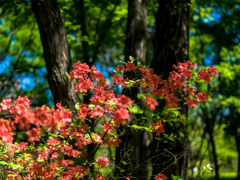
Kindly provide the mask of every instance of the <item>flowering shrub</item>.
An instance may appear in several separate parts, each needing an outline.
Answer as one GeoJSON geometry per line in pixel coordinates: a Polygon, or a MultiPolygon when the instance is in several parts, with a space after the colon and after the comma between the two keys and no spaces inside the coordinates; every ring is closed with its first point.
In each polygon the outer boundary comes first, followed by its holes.
{"type": "MultiPolygon", "coordinates": [[[[93,158],[100,146],[118,147],[121,142],[116,132],[119,127],[127,122],[131,114],[142,114],[144,120],[144,113],[151,116],[149,123],[144,125],[134,124],[128,127],[139,129],[143,129],[154,133],[158,136],[165,132],[164,123],[170,123],[173,117],[168,114],[161,118],[157,113],[153,113],[158,105],[158,99],[165,99],[168,112],[178,107],[178,101],[183,101],[191,107],[195,107],[197,102],[207,102],[208,98],[206,93],[196,93],[194,86],[194,82],[198,80],[204,80],[204,82],[210,82],[210,77],[217,75],[217,70],[212,66],[207,69],[203,69],[199,71],[197,77],[193,77],[192,69],[196,68],[196,64],[191,62],[181,63],[173,67],[177,70],[170,72],[168,80],[164,80],[153,74],[154,70],[140,65],[135,65],[133,61],[129,61],[123,65],[119,65],[113,75],[113,86],[120,85],[124,88],[128,88],[140,86],[144,89],[144,93],[137,96],[143,103],[143,110],[128,97],[124,95],[116,97],[113,91],[105,82],[103,74],[97,71],[94,66],[90,68],[87,64],[83,64],[79,62],[74,65],[74,69],[68,76],[70,82],[74,81],[78,82],[75,88],[75,92],[84,93],[92,90],[93,95],[90,99],[90,104],[79,103],[75,105],[74,114],[77,114],[72,118],[72,112],[66,108],[62,107],[61,102],[56,105],[57,109],[51,109],[44,105],[40,108],[30,109],[31,101],[26,97],[19,97],[14,101],[10,99],[4,99],[0,104],[1,117],[0,122],[0,136],[2,140],[0,144],[0,176],[9,179],[44,179],[48,180],[55,179],[78,179],[84,177],[91,179],[104,180],[107,175],[101,173],[100,169],[108,166],[108,158],[99,156],[95,162],[93,158]],[[28,142],[14,143],[14,136],[17,132],[15,131],[17,127],[27,134],[28,138],[28,142]],[[122,78],[122,74],[130,71],[142,73],[142,79],[131,80],[122,78]],[[92,128],[87,125],[86,121],[90,121],[94,119],[96,123],[92,128]],[[87,152],[86,146],[93,143],[94,147],[91,152],[87,152]],[[179,98],[180,91],[186,92],[189,96],[179,98]],[[98,167],[91,174],[90,169],[94,164],[98,167]],[[96,131],[96,127],[101,127],[101,131],[96,131]]],[[[161,180],[167,180],[166,176],[162,174],[158,174],[154,179],[161,180]]],[[[118,177],[111,176],[113,179],[118,177]]]]}

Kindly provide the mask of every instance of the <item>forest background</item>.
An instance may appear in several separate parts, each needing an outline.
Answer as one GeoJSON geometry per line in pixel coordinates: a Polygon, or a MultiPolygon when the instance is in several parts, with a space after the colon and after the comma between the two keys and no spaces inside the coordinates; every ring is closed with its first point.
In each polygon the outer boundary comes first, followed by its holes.
{"type": "MultiPolygon", "coordinates": [[[[233,179],[240,176],[240,125],[239,121],[240,113],[240,103],[239,99],[240,89],[240,23],[240,0],[192,0],[190,5],[189,51],[190,61],[205,66],[216,65],[219,74],[210,87],[211,95],[210,101],[190,110],[189,115],[189,124],[191,145],[189,167],[189,177],[193,179],[201,178],[224,179],[233,179]]],[[[31,2],[27,0],[0,0],[0,101],[6,98],[14,99],[19,96],[28,96],[33,102],[32,107],[46,104],[54,108],[53,96],[48,83],[42,44],[36,19],[31,6],[31,2]]],[[[64,17],[68,43],[71,51],[71,56],[73,63],[79,61],[95,66],[108,77],[116,66],[125,59],[125,44],[128,15],[128,0],[122,0],[58,0],[58,5],[64,17]]],[[[153,38],[156,28],[156,16],[158,8],[158,0],[147,0],[146,53],[146,64],[151,64],[154,50],[153,43],[153,38]]],[[[109,149],[103,149],[100,151],[104,154],[109,149]]],[[[19,136],[19,142],[25,138],[19,136]]],[[[116,90],[120,94],[121,88],[116,90]]]]}

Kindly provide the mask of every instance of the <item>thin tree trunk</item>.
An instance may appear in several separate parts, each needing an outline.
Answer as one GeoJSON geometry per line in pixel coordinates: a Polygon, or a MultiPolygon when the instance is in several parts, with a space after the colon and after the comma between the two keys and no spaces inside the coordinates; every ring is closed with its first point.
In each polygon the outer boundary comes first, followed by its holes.
{"type": "Polygon", "coordinates": [[[215,180],[219,180],[219,170],[217,160],[217,156],[215,144],[213,136],[213,126],[212,124],[212,128],[209,122],[206,123],[206,128],[210,137],[210,141],[212,148],[213,159],[214,161],[215,172],[216,176],[215,174],[215,180]]]}
{"type": "Polygon", "coordinates": [[[39,29],[42,43],[44,51],[44,56],[47,70],[48,74],[47,77],[49,85],[53,95],[54,102],[55,104],[61,101],[63,106],[66,106],[71,109],[74,109],[74,105],[78,102],[78,98],[76,93],[74,93],[74,85],[69,83],[67,77],[65,73],[71,71],[72,66],[72,62],[71,58],[64,25],[64,20],[59,8],[56,0],[31,0],[32,8],[35,14],[39,29]]]}
{"type": "MultiPolygon", "coordinates": [[[[137,179],[148,179],[144,176],[147,176],[147,163],[142,163],[147,159],[150,154],[149,149],[146,147],[150,144],[149,139],[147,132],[141,131],[137,131],[133,129],[128,128],[125,126],[120,129],[126,131],[125,135],[121,137],[122,141],[119,148],[116,148],[116,165],[121,167],[126,170],[119,176],[127,176],[131,171],[131,177],[135,177],[137,179]],[[125,161],[131,164],[126,166],[122,166],[121,161],[125,161]],[[131,156],[126,156],[127,153],[131,156]]],[[[129,61],[129,55],[138,59],[135,63],[140,62],[145,65],[146,51],[146,43],[147,9],[147,0],[128,0],[128,18],[126,34],[125,49],[125,62],[129,61]]],[[[137,93],[143,93],[143,89],[139,87],[128,90],[125,90],[122,92],[136,102],[137,102],[137,93]]],[[[125,73],[125,77],[127,77],[130,79],[141,78],[141,74],[130,73],[125,73]]],[[[134,120],[134,116],[131,116],[126,124],[132,125],[134,120]]]]}
{"type": "MultiPolygon", "coordinates": [[[[83,55],[83,58],[84,62],[91,66],[95,64],[96,61],[97,63],[99,52],[100,50],[105,37],[106,37],[107,34],[109,29],[112,25],[112,20],[114,16],[115,11],[118,5],[120,4],[121,0],[115,0],[112,2],[114,5],[114,6],[106,17],[106,20],[100,24],[101,31],[97,31],[98,26],[97,25],[96,32],[98,37],[95,41],[94,45],[89,45],[87,41],[83,40],[81,41],[83,49],[82,51],[83,55]]],[[[82,36],[86,36],[88,37],[89,35],[87,27],[86,16],[86,12],[87,10],[84,4],[87,3],[83,0],[73,0],[75,8],[77,11],[77,15],[76,17],[77,23],[81,25],[80,30],[81,28],[81,34],[82,36]]]]}
{"type": "MultiPolygon", "coordinates": [[[[179,62],[186,62],[189,58],[189,6],[190,0],[177,1],[173,0],[159,0],[159,4],[158,13],[156,17],[156,27],[155,36],[153,40],[154,48],[154,55],[153,60],[151,66],[154,70],[154,73],[161,76],[162,79],[166,79],[169,75],[169,72],[173,70],[173,65],[179,62]]],[[[160,173],[165,174],[168,178],[168,180],[171,180],[171,174],[180,176],[183,180],[188,180],[188,155],[189,144],[187,128],[187,122],[178,122],[172,127],[166,123],[165,130],[166,128],[166,134],[175,134],[179,138],[174,141],[176,142],[170,142],[166,143],[160,142],[153,138],[153,157],[152,161],[153,167],[152,175],[154,176],[160,173]],[[174,163],[175,159],[173,155],[177,158],[179,158],[176,163],[174,163]],[[183,136],[179,135],[180,130],[183,134],[183,136]]],[[[187,117],[188,113],[188,106],[180,102],[179,105],[181,108],[181,114],[187,117]]],[[[165,103],[166,102],[160,102],[159,109],[161,110],[165,103]]]]}
{"type": "Polygon", "coordinates": [[[236,127],[234,135],[236,143],[236,145],[238,153],[238,163],[237,174],[237,178],[235,179],[240,179],[240,137],[239,139],[237,129],[236,127]]]}
{"type": "Polygon", "coordinates": [[[203,159],[202,156],[202,154],[201,154],[203,143],[204,145],[203,141],[206,137],[207,132],[205,128],[204,127],[204,131],[201,137],[202,141],[200,142],[200,146],[197,151],[198,152],[194,154],[196,154],[194,158],[194,159],[189,158],[191,163],[192,162],[193,162],[192,166],[190,166],[191,171],[192,169],[192,179],[194,179],[194,171],[193,173],[194,166],[195,168],[197,163],[199,160],[201,165],[202,163],[201,159],[203,159]]]}
{"type": "MultiPolygon", "coordinates": [[[[78,23],[78,24],[82,25],[80,27],[81,31],[81,35],[84,36],[88,36],[86,24],[86,18],[85,16],[86,10],[84,6],[84,0],[76,0],[72,1],[74,2],[75,9],[77,10],[77,15],[76,19],[78,23]]],[[[89,61],[89,51],[88,42],[83,40],[81,41],[83,50],[82,52],[83,54],[83,61],[90,66],[92,65],[89,61]]]]}

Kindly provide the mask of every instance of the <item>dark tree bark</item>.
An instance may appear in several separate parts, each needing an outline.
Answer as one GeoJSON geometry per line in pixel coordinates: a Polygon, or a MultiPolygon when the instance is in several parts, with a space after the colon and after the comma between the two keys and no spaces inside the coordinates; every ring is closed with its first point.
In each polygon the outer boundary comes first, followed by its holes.
{"type": "Polygon", "coordinates": [[[78,102],[78,98],[76,93],[74,93],[74,85],[69,83],[67,77],[65,73],[71,71],[72,66],[72,62],[71,58],[64,25],[64,20],[59,8],[56,0],[31,0],[32,8],[35,14],[39,29],[42,43],[44,51],[44,56],[46,64],[47,71],[48,73],[47,77],[53,96],[54,102],[55,104],[61,101],[63,106],[66,106],[71,109],[74,109],[74,105],[78,102]]]}
{"type": "Polygon", "coordinates": [[[147,0],[129,0],[128,3],[128,17],[126,33],[125,48],[125,62],[129,61],[129,56],[134,56],[132,57],[137,58],[137,61],[142,63],[145,64],[146,58],[146,41],[147,21],[147,0]]]}
{"type": "MultiPolygon", "coordinates": [[[[121,137],[122,141],[119,148],[116,149],[116,165],[121,167],[126,170],[120,176],[128,175],[131,171],[131,176],[135,177],[138,179],[148,179],[144,176],[147,176],[147,165],[145,161],[147,157],[147,145],[149,145],[149,138],[147,133],[128,128],[125,126],[120,129],[126,131],[125,135],[121,137]],[[125,166],[121,166],[121,161],[125,161],[131,164],[125,166]],[[129,156],[126,155],[129,154],[129,156]]],[[[125,47],[125,62],[129,61],[129,55],[138,59],[135,63],[140,62],[145,65],[146,53],[146,45],[147,11],[147,0],[128,0],[128,17],[126,34],[125,47]]],[[[126,89],[122,92],[129,97],[137,103],[137,94],[143,92],[142,88],[138,87],[136,88],[132,88],[129,90],[126,89]]],[[[136,74],[131,72],[124,75],[130,79],[137,79],[141,78],[141,74],[136,74]]],[[[132,115],[127,122],[128,125],[132,125],[134,120],[132,115]]]]}
{"type": "MultiPolygon", "coordinates": [[[[153,60],[151,66],[154,70],[154,73],[161,76],[162,79],[166,79],[169,75],[169,72],[173,70],[173,65],[179,62],[186,62],[189,58],[189,6],[190,0],[159,0],[159,4],[158,11],[156,18],[156,27],[155,36],[153,40],[154,48],[154,55],[153,60]]],[[[172,128],[169,124],[165,123],[166,134],[175,134],[179,138],[174,141],[176,142],[170,142],[166,143],[160,142],[153,138],[153,160],[152,158],[153,170],[152,175],[155,175],[159,173],[163,173],[171,180],[171,174],[180,176],[182,179],[187,180],[188,178],[188,155],[189,144],[187,128],[187,122],[179,122],[174,124],[172,128]],[[183,132],[183,136],[179,136],[179,132],[183,132]],[[174,161],[176,156],[177,162],[174,161]]],[[[181,108],[181,114],[187,117],[188,113],[188,106],[180,102],[179,105],[181,108]]],[[[160,111],[165,104],[166,103],[161,101],[159,107],[160,111]]]]}

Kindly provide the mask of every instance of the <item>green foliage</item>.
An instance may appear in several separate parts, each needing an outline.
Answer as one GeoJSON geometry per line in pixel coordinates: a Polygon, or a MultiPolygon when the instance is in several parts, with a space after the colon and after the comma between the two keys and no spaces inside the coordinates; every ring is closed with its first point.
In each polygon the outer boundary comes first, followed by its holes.
{"type": "Polygon", "coordinates": [[[137,104],[133,104],[132,108],[131,106],[128,106],[128,109],[130,113],[137,114],[142,114],[143,112],[143,111],[137,104]]]}
{"type": "Polygon", "coordinates": [[[175,177],[172,173],[171,175],[171,178],[174,180],[182,180],[180,177],[176,176],[175,177]]]}
{"type": "Polygon", "coordinates": [[[1,70],[0,82],[5,85],[0,87],[1,96],[0,101],[4,98],[9,97],[15,98],[19,95],[27,95],[33,99],[33,106],[39,105],[46,103],[50,100],[47,96],[49,88],[48,84],[46,80],[46,71],[44,67],[45,64],[42,53],[42,46],[39,33],[38,28],[34,15],[32,11],[30,2],[22,1],[18,3],[14,3],[14,1],[1,1],[0,12],[1,12],[0,21],[0,58],[1,66],[4,65],[1,70]],[[27,77],[31,81],[24,90],[20,88],[23,83],[22,80],[27,77]],[[8,68],[4,64],[9,61],[10,61],[8,68]]]}
{"type": "MultiPolygon", "coordinates": [[[[198,167],[202,164],[206,165],[212,160],[212,156],[208,155],[212,153],[212,148],[209,142],[209,136],[213,136],[214,138],[217,151],[218,163],[220,168],[220,172],[225,171],[236,171],[237,165],[236,158],[237,154],[235,140],[234,142],[233,132],[239,129],[238,117],[239,111],[239,68],[239,56],[240,52],[239,45],[239,26],[236,22],[240,20],[238,15],[239,13],[238,0],[223,1],[219,0],[215,1],[197,0],[193,0],[191,6],[191,19],[192,19],[190,27],[190,60],[200,64],[207,65],[211,64],[215,65],[219,73],[218,76],[213,83],[214,88],[210,86],[213,97],[209,98],[209,103],[203,103],[198,107],[199,108],[189,112],[189,124],[191,131],[191,136],[192,144],[199,143],[191,149],[192,154],[206,154],[204,158],[199,155],[194,155],[191,157],[190,164],[192,164],[192,168],[198,167]],[[213,130],[209,135],[204,128],[208,122],[213,130]]],[[[197,87],[201,87],[200,83],[197,87]]]]}

